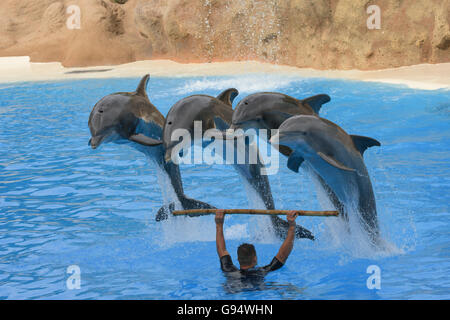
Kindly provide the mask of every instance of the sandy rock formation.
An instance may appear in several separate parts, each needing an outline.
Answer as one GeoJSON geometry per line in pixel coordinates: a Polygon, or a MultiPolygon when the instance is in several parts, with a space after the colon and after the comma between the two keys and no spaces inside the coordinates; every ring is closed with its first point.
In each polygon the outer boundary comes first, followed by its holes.
{"type": "Polygon", "coordinates": [[[281,64],[322,69],[377,69],[424,63],[450,62],[450,0],[444,0],[248,0],[14,0],[3,0],[0,10],[0,56],[29,55],[34,62],[60,61],[66,66],[108,65],[147,59],[165,58],[183,62],[198,62],[244,60],[257,60],[281,64]],[[381,28],[369,30],[366,22],[370,15],[366,12],[368,5],[378,5],[381,10],[381,28]],[[66,22],[73,15],[66,10],[73,4],[80,8],[81,29],[69,29],[66,22]]]}

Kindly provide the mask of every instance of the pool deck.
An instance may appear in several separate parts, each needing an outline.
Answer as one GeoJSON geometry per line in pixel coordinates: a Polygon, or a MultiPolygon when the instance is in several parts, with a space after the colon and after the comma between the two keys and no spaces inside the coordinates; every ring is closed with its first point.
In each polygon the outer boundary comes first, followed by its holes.
{"type": "Polygon", "coordinates": [[[149,72],[152,76],[167,77],[180,77],[233,75],[257,73],[275,73],[293,76],[346,79],[406,85],[411,88],[430,90],[443,89],[450,89],[450,63],[432,64],[424,64],[388,69],[370,71],[350,70],[319,70],[278,65],[253,61],[200,63],[191,63],[183,64],[168,60],[153,60],[141,61],[119,65],[90,67],[64,68],[59,62],[47,63],[31,63],[29,57],[0,57],[0,83],[7,83],[29,81],[45,81],[96,78],[139,77],[149,72]]]}

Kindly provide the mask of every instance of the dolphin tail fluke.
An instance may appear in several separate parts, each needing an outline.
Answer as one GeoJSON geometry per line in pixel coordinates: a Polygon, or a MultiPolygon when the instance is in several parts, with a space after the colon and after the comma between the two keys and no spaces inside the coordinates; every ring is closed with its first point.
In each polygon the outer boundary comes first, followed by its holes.
{"type": "MultiPolygon", "coordinates": [[[[282,219],[277,216],[271,216],[272,223],[275,231],[275,233],[279,238],[283,239],[286,237],[287,233],[289,227],[288,222],[282,219]]],[[[310,231],[303,227],[297,224],[295,234],[297,239],[304,238],[312,240],[316,240],[315,239],[314,235],[310,231]]]]}
{"type": "MultiPolygon", "coordinates": [[[[180,200],[182,205],[185,210],[194,209],[215,209],[217,208],[207,203],[194,199],[186,197],[185,197],[181,199],[180,200]]],[[[195,216],[199,216],[197,213],[196,215],[192,215],[195,216]]]]}
{"type": "Polygon", "coordinates": [[[169,216],[175,209],[175,203],[170,203],[169,205],[165,205],[163,206],[159,209],[155,218],[156,221],[159,222],[165,220],[167,220],[169,216]]]}
{"type": "MultiPolygon", "coordinates": [[[[216,207],[210,205],[210,204],[194,199],[185,197],[181,199],[180,200],[180,201],[184,210],[195,209],[216,209],[216,207]]],[[[168,219],[170,213],[171,215],[174,210],[175,210],[175,203],[170,203],[169,205],[165,205],[158,210],[155,220],[159,222],[168,219]]],[[[191,217],[197,217],[202,215],[196,214],[194,215],[188,215],[191,217]]]]}

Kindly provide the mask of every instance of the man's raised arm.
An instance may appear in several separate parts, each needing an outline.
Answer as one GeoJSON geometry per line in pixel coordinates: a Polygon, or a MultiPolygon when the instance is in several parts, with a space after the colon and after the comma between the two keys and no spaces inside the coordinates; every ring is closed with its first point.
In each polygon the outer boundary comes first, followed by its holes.
{"type": "Polygon", "coordinates": [[[297,216],[297,212],[293,211],[287,214],[287,220],[289,224],[288,232],[286,238],[280,248],[276,256],[276,257],[280,262],[284,264],[285,263],[293,248],[295,236],[295,230],[296,224],[295,220],[297,216]]]}
{"type": "Polygon", "coordinates": [[[216,227],[216,245],[217,251],[219,258],[221,258],[226,255],[230,255],[226,249],[225,241],[223,231],[224,217],[225,215],[223,211],[217,210],[219,211],[216,211],[215,219],[216,227]]]}

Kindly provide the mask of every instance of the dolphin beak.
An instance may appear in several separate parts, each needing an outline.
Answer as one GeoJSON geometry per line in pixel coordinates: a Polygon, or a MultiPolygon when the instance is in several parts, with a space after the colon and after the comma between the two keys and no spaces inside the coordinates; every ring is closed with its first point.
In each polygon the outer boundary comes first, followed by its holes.
{"type": "Polygon", "coordinates": [[[280,145],[279,141],[280,139],[280,135],[278,131],[276,134],[271,137],[269,141],[274,147],[278,149],[279,144],[280,145]]]}
{"type": "Polygon", "coordinates": [[[271,137],[269,141],[270,143],[273,147],[281,152],[281,150],[279,149],[289,148],[283,140],[284,140],[285,136],[285,134],[281,133],[281,135],[279,131],[276,134],[271,137]]]}
{"type": "Polygon", "coordinates": [[[168,149],[166,149],[164,157],[165,162],[168,163],[172,161],[171,155],[172,151],[172,148],[168,149]]]}
{"type": "Polygon", "coordinates": [[[101,143],[103,139],[103,137],[101,136],[94,136],[89,139],[88,145],[91,146],[92,149],[96,149],[101,143]]]}
{"type": "Polygon", "coordinates": [[[280,134],[279,131],[274,135],[273,135],[269,141],[272,146],[276,149],[282,154],[286,156],[290,156],[290,155],[293,151],[287,144],[286,146],[286,142],[283,142],[283,138],[286,136],[284,134],[280,134]]]}

